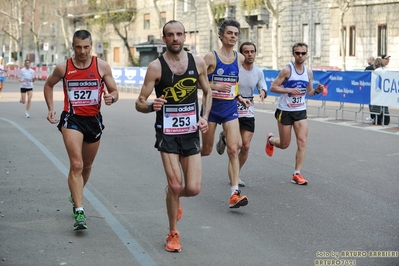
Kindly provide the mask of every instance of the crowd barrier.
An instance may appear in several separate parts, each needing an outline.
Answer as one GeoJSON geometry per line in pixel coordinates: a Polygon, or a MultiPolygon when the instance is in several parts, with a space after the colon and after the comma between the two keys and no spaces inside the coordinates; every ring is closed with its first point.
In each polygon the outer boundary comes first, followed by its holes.
{"type": "MultiPolygon", "coordinates": [[[[310,99],[321,102],[318,108],[318,116],[322,109],[324,117],[327,109],[335,110],[335,119],[338,119],[338,113],[341,112],[341,119],[344,120],[344,112],[352,112],[355,116],[356,123],[360,113],[362,122],[365,114],[375,114],[368,111],[368,104],[387,106],[390,107],[399,107],[399,72],[395,71],[321,71],[313,70],[313,84],[314,88],[321,83],[324,87],[323,93],[313,96],[306,96],[306,99],[310,99]],[[354,104],[358,104],[358,108],[355,110],[352,108],[344,108],[347,103],[354,104]],[[330,102],[334,102],[339,103],[332,106],[326,106],[330,102]]],[[[280,71],[275,70],[264,70],[265,80],[269,88],[280,71]]],[[[271,96],[279,97],[280,95],[269,91],[268,94],[271,96]]],[[[399,116],[390,114],[390,116],[397,117],[399,126],[399,116]]]]}
{"type": "MultiPolygon", "coordinates": [[[[323,71],[313,70],[313,86],[316,87],[319,83],[324,86],[323,92],[315,96],[306,98],[321,102],[318,107],[318,116],[322,110],[325,117],[326,110],[333,109],[336,114],[335,118],[338,119],[338,114],[340,111],[342,120],[345,112],[353,112],[355,115],[355,122],[357,122],[357,115],[361,113],[363,121],[364,114],[369,114],[368,109],[369,104],[393,107],[399,107],[399,72],[395,71],[386,71],[382,72],[372,71],[323,71]],[[354,104],[358,104],[357,110],[344,108],[347,103],[354,104]],[[332,106],[327,105],[332,102],[339,103],[332,106]]],[[[136,93],[139,92],[144,80],[147,67],[112,67],[112,73],[118,87],[121,91],[132,92],[136,93]]],[[[51,72],[52,67],[32,67],[36,72],[36,78],[45,80],[51,72]]],[[[266,83],[269,88],[279,72],[279,70],[263,70],[266,83]]],[[[9,67],[7,74],[9,78],[17,78],[19,67],[9,67]]],[[[269,91],[268,96],[275,96],[272,104],[275,105],[280,95],[269,91]]]]}

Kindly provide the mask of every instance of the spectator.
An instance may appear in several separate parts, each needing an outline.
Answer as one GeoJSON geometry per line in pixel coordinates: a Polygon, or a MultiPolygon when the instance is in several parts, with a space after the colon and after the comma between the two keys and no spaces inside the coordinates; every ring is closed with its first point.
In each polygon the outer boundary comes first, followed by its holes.
{"type": "MultiPolygon", "coordinates": [[[[390,121],[389,111],[388,106],[369,105],[369,109],[370,107],[370,112],[379,113],[377,116],[373,114],[371,114],[372,121],[376,124],[381,126],[383,121],[385,125],[389,125],[390,121]]],[[[383,55],[382,58],[377,58],[374,62],[374,66],[375,72],[382,72],[386,71],[385,65],[386,66],[389,62],[389,58],[390,56],[383,55]]]]}
{"type": "Polygon", "coordinates": [[[382,55],[382,57],[381,57],[383,61],[384,66],[383,64],[384,68],[385,67],[389,64],[390,58],[392,56],[386,55],[382,55]]]}
{"type": "Polygon", "coordinates": [[[373,56],[369,56],[367,59],[368,66],[364,69],[367,70],[374,70],[374,64],[373,66],[375,59],[373,56]]]}

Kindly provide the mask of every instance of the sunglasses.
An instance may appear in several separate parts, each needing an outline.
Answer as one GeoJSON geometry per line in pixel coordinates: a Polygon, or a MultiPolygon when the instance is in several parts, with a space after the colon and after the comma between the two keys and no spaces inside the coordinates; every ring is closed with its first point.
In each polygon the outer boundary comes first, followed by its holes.
{"type": "Polygon", "coordinates": [[[300,55],[304,56],[308,53],[306,52],[294,52],[294,54],[299,56],[300,55]]]}

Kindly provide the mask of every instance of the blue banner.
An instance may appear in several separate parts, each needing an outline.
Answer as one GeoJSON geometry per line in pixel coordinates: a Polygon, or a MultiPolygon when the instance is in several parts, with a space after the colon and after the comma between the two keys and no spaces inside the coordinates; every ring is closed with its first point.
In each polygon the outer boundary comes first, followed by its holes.
{"type": "MultiPolygon", "coordinates": [[[[371,71],[319,71],[315,70],[313,73],[313,87],[316,88],[318,84],[324,84],[324,89],[323,93],[313,96],[305,96],[309,99],[323,101],[329,101],[349,103],[370,104],[371,80],[371,71]]],[[[147,68],[143,67],[113,67],[112,70],[113,76],[117,84],[140,86],[143,84],[145,75],[147,68]]],[[[278,75],[280,71],[278,70],[263,70],[264,75],[268,90],[268,95],[278,97],[281,95],[270,91],[271,84],[278,75]]],[[[258,93],[256,89],[254,93],[258,93]]]]}
{"type": "Polygon", "coordinates": [[[112,67],[112,72],[114,79],[117,84],[123,84],[130,85],[139,86],[143,84],[145,75],[147,68],[145,67],[126,67],[128,68],[120,67],[112,67]]]}
{"type": "MultiPolygon", "coordinates": [[[[370,104],[371,72],[367,71],[315,71],[313,73],[313,87],[316,88],[318,84],[324,84],[324,92],[315,96],[306,96],[307,99],[326,101],[343,102],[347,103],[370,104]]],[[[281,95],[270,91],[271,84],[278,75],[280,71],[274,70],[263,70],[266,83],[268,87],[268,95],[278,97],[281,95]]]]}

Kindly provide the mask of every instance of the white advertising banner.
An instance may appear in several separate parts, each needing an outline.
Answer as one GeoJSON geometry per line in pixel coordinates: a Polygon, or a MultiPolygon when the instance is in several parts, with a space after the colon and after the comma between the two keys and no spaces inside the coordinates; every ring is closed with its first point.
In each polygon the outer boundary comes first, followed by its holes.
{"type": "Polygon", "coordinates": [[[371,87],[370,104],[373,105],[399,107],[399,71],[380,71],[378,69],[372,72],[371,79],[371,87]]]}

